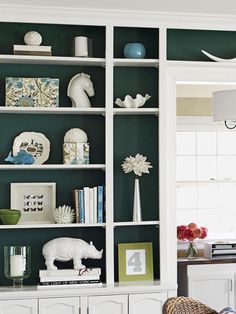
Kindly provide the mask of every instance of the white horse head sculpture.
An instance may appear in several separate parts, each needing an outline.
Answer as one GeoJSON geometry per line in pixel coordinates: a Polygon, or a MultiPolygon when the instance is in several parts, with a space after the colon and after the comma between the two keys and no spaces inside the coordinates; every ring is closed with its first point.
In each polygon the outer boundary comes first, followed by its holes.
{"type": "Polygon", "coordinates": [[[73,107],[91,107],[90,101],[88,97],[88,96],[91,97],[95,95],[93,85],[89,75],[84,73],[80,73],[71,78],[71,79],[68,86],[67,92],[67,96],[71,98],[73,107]]]}

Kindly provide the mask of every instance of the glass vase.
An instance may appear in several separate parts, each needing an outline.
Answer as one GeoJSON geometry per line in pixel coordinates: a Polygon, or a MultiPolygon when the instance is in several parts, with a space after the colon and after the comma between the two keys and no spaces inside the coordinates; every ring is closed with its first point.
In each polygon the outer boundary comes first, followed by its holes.
{"type": "Polygon", "coordinates": [[[197,249],[195,244],[194,241],[189,241],[187,250],[186,251],[186,257],[190,259],[194,259],[197,258],[197,249]]]}
{"type": "Polygon", "coordinates": [[[23,279],[27,278],[30,276],[31,272],[31,247],[29,246],[5,246],[4,249],[4,273],[6,277],[13,280],[13,287],[22,287],[23,283],[23,279]]]}

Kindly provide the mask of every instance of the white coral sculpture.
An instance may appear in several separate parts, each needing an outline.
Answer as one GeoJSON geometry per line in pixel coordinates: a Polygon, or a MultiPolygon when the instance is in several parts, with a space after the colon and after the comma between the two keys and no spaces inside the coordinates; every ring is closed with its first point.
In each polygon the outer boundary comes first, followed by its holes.
{"type": "Polygon", "coordinates": [[[140,154],[136,154],[136,156],[134,157],[132,156],[126,157],[122,165],[121,165],[123,169],[124,172],[127,173],[134,171],[135,175],[140,176],[142,176],[143,173],[149,173],[149,168],[152,168],[151,164],[145,160],[148,158],[140,154]]]}
{"type": "Polygon", "coordinates": [[[88,139],[87,135],[82,129],[76,128],[72,128],[65,133],[64,140],[65,143],[74,143],[72,142],[81,143],[87,143],[88,139]]]}
{"type": "Polygon", "coordinates": [[[75,217],[75,210],[70,208],[72,207],[70,206],[65,205],[61,206],[57,206],[59,207],[55,209],[54,215],[55,223],[60,224],[69,224],[73,222],[75,217]]]}

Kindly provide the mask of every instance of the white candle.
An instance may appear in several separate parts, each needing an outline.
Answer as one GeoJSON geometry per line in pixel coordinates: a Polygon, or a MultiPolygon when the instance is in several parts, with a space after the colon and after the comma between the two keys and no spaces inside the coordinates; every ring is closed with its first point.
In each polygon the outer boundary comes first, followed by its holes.
{"type": "Polygon", "coordinates": [[[79,36],[75,37],[75,56],[83,57],[87,57],[88,55],[88,38],[84,36],[79,36]]]}
{"type": "Polygon", "coordinates": [[[18,277],[23,276],[24,272],[24,259],[23,255],[13,255],[11,256],[10,257],[10,273],[11,277],[18,277]]]}

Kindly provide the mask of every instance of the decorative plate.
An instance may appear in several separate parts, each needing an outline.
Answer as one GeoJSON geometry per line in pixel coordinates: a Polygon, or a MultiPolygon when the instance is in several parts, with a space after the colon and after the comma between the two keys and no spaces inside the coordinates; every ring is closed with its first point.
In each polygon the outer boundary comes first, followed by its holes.
{"type": "Polygon", "coordinates": [[[23,132],[18,136],[14,139],[13,146],[13,156],[15,156],[20,150],[24,150],[33,156],[35,160],[35,164],[43,164],[49,158],[50,148],[50,143],[46,136],[44,134],[37,132],[23,132]]]}

